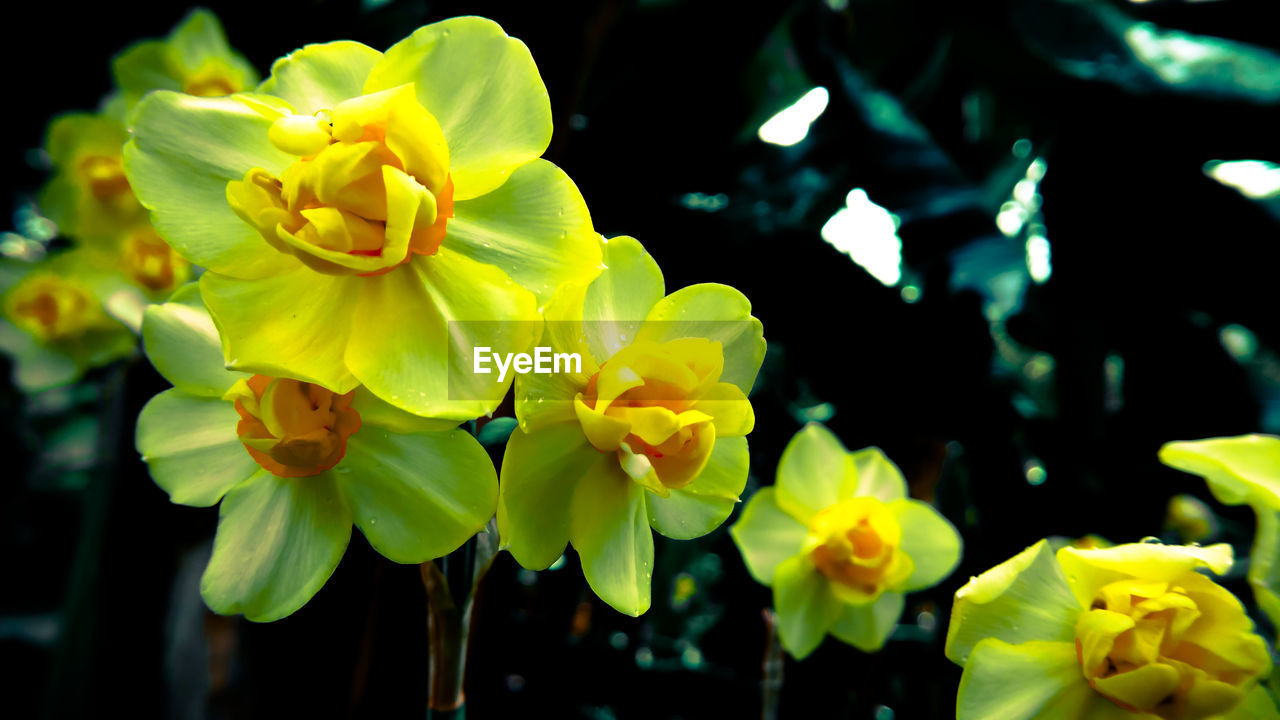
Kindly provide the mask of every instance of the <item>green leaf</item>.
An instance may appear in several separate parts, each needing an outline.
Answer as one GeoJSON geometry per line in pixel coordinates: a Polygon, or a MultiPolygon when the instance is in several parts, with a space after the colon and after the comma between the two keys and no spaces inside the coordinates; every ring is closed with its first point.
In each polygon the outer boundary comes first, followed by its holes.
{"type": "Polygon", "coordinates": [[[254,474],[260,468],[237,437],[236,428],[240,418],[232,403],[220,399],[192,396],[176,388],[161,393],[150,400],[139,415],[135,437],[136,448],[149,466],[153,480],[170,495],[171,502],[201,507],[213,506],[230,490],[254,474]]]}
{"type": "Polygon", "coordinates": [[[364,84],[371,70],[382,58],[382,53],[361,43],[350,41],[338,41],[322,44],[310,44],[276,60],[272,65],[270,77],[262,83],[258,90],[285,100],[300,114],[310,115],[319,110],[331,110],[340,102],[364,94],[364,84]]]}
{"type": "Polygon", "coordinates": [[[493,21],[478,17],[457,17],[423,27],[390,48],[370,73],[364,91],[371,93],[414,82],[420,103],[439,120],[449,145],[456,200],[466,200],[492,191],[502,184],[516,168],[543,154],[552,136],[551,108],[546,90],[529,50],[521,41],[510,37],[493,21]]]}
{"type": "Polygon", "coordinates": [[[594,230],[586,204],[574,183],[561,169],[544,160],[536,159],[516,169],[501,187],[476,198],[454,203],[454,216],[447,223],[446,244],[473,259],[500,268],[519,284],[536,295],[540,305],[546,303],[561,284],[567,282],[586,282],[600,273],[601,257],[599,236],[594,230]]]}
{"type": "Polygon", "coordinates": [[[276,251],[255,229],[235,215],[226,198],[227,182],[243,180],[246,171],[259,166],[276,175],[297,159],[274,148],[266,134],[272,121],[235,97],[202,98],[161,90],[142,98],[130,116],[134,135],[124,149],[124,167],[131,186],[142,205],[152,210],[151,219],[158,233],[186,259],[215,272],[241,278],[261,278],[301,266],[295,257],[276,251]]]}
{"type": "Polygon", "coordinates": [[[1009,560],[973,578],[956,593],[946,641],[946,656],[954,662],[963,666],[976,644],[988,637],[1012,643],[1035,641],[1073,643],[1075,636],[1075,625],[1082,606],[1076,599],[1050,546],[1043,539],[1009,560]]]}
{"type": "Polygon", "coordinates": [[[351,533],[351,516],[331,472],[304,478],[280,478],[262,470],[224,496],[212,556],[201,581],[201,592],[209,607],[220,614],[243,613],[249,620],[261,622],[277,620],[298,610],[323,586],[344,554],[351,533]]]}
{"type": "Polygon", "coordinates": [[[442,556],[454,550],[480,531],[494,514],[498,495],[497,476],[487,453],[473,437],[463,430],[403,435],[372,427],[363,427],[349,438],[346,455],[333,471],[356,524],[378,552],[398,563],[419,563],[442,556]]]}
{"type": "Polygon", "coordinates": [[[841,616],[845,606],[831,591],[826,577],[819,572],[807,555],[797,555],[777,565],[773,579],[773,598],[778,620],[779,637],[783,647],[797,659],[803,659],[820,645],[825,635],[841,616]]]}
{"type": "Polygon", "coordinates": [[[507,443],[501,467],[500,494],[497,522],[502,544],[523,567],[540,570],[547,568],[562,555],[570,536],[571,501],[577,484],[582,480],[608,482],[609,464],[617,465],[616,456],[598,452],[587,441],[578,424],[556,424],[531,433],[519,431],[513,433],[507,443]]]}
{"type": "Polygon", "coordinates": [[[166,303],[149,306],[144,315],[142,333],[145,348],[149,359],[159,372],[171,383],[189,394],[210,397],[220,397],[244,375],[225,369],[218,332],[203,303],[197,283],[191,283],[177,290],[166,303]]]}
{"type": "Polygon", "coordinates": [[[905,592],[912,592],[936,585],[954,571],[961,558],[962,540],[954,526],[931,505],[914,499],[900,499],[889,504],[889,509],[895,514],[902,529],[902,537],[899,549],[907,554],[914,562],[914,570],[901,589],[905,592]]]}
{"type": "Polygon", "coordinates": [[[731,514],[746,484],[750,459],[746,438],[717,438],[706,466],[694,481],[682,488],[672,489],[666,499],[653,493],[646,497],[647,514],[652,528],[663,535],[675,539],[691,539],[704,536],[719,527],[731,514]]]}
{"type": "Polygon", "coordinates": [[[776,501],[776,487],[763,487],[753,495],[746,505],[741,515],[730,531],[742,555],[748,570],[754,579],[765,585],[772,585],[776,568],[779,564],[802,551],[809,528],[779,507],[776,501]]]}
{"type": "Polygon", "coordinates": [[[779,506],[799,521],[806,524],[814,515],[844,499],[840,495],[841,488],[855,472],[855,466],[850,455],[835,435],[821,424],[809,423],[791,439],[784,450],[777,469],[777,501],[779,506]]]}
{"type": "Polygon", "coordinates": [[[515,418],[507,417],[499,417],[491,420],[483,425],[476,437],[482,445],[487,447],[505,443],[513,431],[519,426],[515,418]]]}
{"type": "MultiPolygon", "coordinates": [[[[303,266],[290,272],[258,280],[242,280],[207,271],[201,278],[200,285],[204,300],[220,332],[224,359],[228,368],[278,377],[289,377],[319,384],[337,393],[350,392],[359,383],[343,361],[354,318],[353,302],[369,278],[320,274],[303,266]]],[[[389,308],[380,308],[379,312],[393,314],[389,308]]]]}
{"type": "Polygon", "coordinates": [[[645,508],[645,491],[623,472],[611,454],[598,454],[608,460],[597,464],[590,473],[578,482],[571,499],[570,540],[579,554],[584,574],[593,591],[613,608],[627,615],[638,616],[649,610],[651,599],[651,581],[653,565],[653,539],[645,508]]]}
{"type": "Polygon", "coordinates": [[[874,652],[882,648],[901,616],[905,605],[905,597],[901,592],[882,592],[876,602],[860,605],[846,605],[842,613],[830,631],[832,635],[864,652],[874,652]]]}

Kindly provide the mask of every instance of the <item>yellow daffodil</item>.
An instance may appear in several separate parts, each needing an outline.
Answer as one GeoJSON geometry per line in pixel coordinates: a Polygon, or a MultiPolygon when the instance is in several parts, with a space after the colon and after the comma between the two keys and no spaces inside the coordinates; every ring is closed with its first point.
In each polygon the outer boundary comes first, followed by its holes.
{"type": "Polygon", "coordinates": [[[868,653],[881,648],[903,612],[904,594],[933,586],[954,571],[961,554],[961,538],[953,526],[928,503],[908,498],[906,482],[897,468],[877,447],[849,453],[830,430],[812,423],[791,438],[778,465],[776,485],[758,490],[731,531],[753,578],[772,587],[781,643],[797,659],[809,655],[828,633],[868,653]]]}
{"type": "Polygon", "coordinates": [[[0,322],[0,348],[14,359],[14,382],[24,390],[35,391],[69,383],[81,377],[86,370],[103,365],[135,352],[137,339],[124,326],[105,311],[102,297],[96,292],[102,273],[90,255],[72,249],[30,265],[4,260],[2,270],[3,318],[0,322]]]}
{"type": "Polygon", "coordinates": [[[765,345],[760,322],[750,315],[749,300],[730,287],[712,284],[693,285],[666,296],[661,271],[639,243],[623,236],[603,243],[605,269],[592,283],[569,285],[547,307],[544,340],[554,352],[575,353],[582,359],[575,372],[520,375],[516,382],[516,413],[520,426],[509,439],[502,465],[498,525],[503,545],[526,568],[550,567],[570,541],[579,554],[586,579],[599,597],[621,612],[638,616],[650,607],[654,530],[676,540],[709,534],[728,517],[746,482],[749,460],[746,438],[755,423],[748,395],[763,360],[765,345]]]}
{"type": "Polygon", "coordinates": [[[204,508],[222,503],[213,552],[200,587],[208,606],[221,614],[242,613],[251,620],[266,621],[289,615],[308,601],[328,579],[345,551],[354,522],[377,551],[395,562],[418,563],[450,553],[484,527],[495,511],[498,479],[487,453],[472,436],[450,423],[413,416],[384,403],[359,387],[341,394],[315,384],[290,378],[248,374],[225,370],[217,332],[194,283],[178,291],[168,302],[147,309],[143,329],[147,354],[161,374],[175,386],[151,399],[138,418],[136,443],[155,481],[176,503],[204,508]]]}
{"type": "Polygon", "coordinates": [[[1273,701],[1259,682],[1272,670],[1269,651],[1237,598],[1200,571],[1225,572],[1233,562],[1230,546],[1173,546],[1150,543],[1125,544],[1103,549],[1062,548],[1055,554],[1044,540],[974,579],[957,592],[946,643],[947,657],[964,667],[957,700],[958,720],[1002,718],[1058,718],[1062,720],[1179,720],[1276,718],[1273,701]]]}
{"type": "Polygon", "coordinates": [[[53,167],[54,175],[41,193],[38,204],[42,212],[56,224],[60,235],[89,242],[112,242],[137,227],[146,225],[146,213],[135,197],[123,170],[122,149],[129,136],[123,123],[103,114],[71,113],[55,118],[49,125],[45,147],[53,167]]]}
{"type": "Polygon", "coordinates": [[[257,72],[243,57],[229,46],[220,22],[214,14],[202,8],[193,11],[171,31],[167,38],[137,42],[114,58],[112,70],[126,109],[131,108],[147,92],[158,89],[172,90],[198,96],[221,96],[252,89],[258,82],[257,72]]]}
{"type": "Polygon", "coordinates": [[[1159,452],[1160,461],[1174,468],[1204,477],[1214,497],[1225,505],[1249,505],[1254,509],[1257,521],[1254,543],[1251,551],[1248,575],[1258,605],[1268,616],[1276,627],[1280,627],[1280,437],[1253,434],[1248,435],[1166,443],[1159,452]]]}
{"type": "Polygon", "coordinates": [[[125,153],[126,174],[160,234],[188,260],[208,269],[201,280],[204,298],[222,334],[225,361],[232,369],[295,377],[345,394],[358,384],[394,405],[419,415],[462,420],[492,411],[507,385],[491,382],[482,397],[451,397],[448,386],[449,354],[484,345],[498,352],[521,352],[537,338],[538,309],[563,282],[585,282],[599,272],[600,252],[585,204],[571,180],[553,164],[539,158],[551,138],[551,112],[545,88],[527,48],[489,20],[465,16],[423,27],[384,53],[351,41],[307,46],[278,61],[257,92],[205,99],[160,90],[142,99],[132,117],[134,133],[125,153]]]}

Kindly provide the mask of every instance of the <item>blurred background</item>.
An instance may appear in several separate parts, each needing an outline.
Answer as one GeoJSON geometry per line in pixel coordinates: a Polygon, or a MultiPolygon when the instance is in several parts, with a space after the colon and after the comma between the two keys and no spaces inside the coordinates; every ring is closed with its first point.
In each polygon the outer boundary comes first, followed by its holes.
{"type": "MultiPolygon", "coordinates": [[[[369,1],[206,4],[221,17],[231,43],[265,75],[273,59],[306,43],[348,38],[384,49],[422,24],[461,14],[488,15],[530,47],[549,91],[557,128],[548,155],[578,182],[602,234],[637,236],[663,267],[669,290],[697,282],[725,282],[745,292],[764,324],[770,351],[752,397],[757,417],[748,492],[772,482],[780,450],[805,421],[826,422],[851,449],[877,444],[904,470],[916,497],[936,502],[967,542],[961,567],[939,587],[909,597],[904,619],[878,657],[830,639],[803,663],[787,660],[778,697],[782,717],[951,718],[960,671],[941,652],[952,594],[964,581],[1045,536],[1230,541],[1245,558],[1254,526],[1250,511],[1214,505],[1201,480],[1160,466],[1155,453],[1163,441],[1280,430],[1280,300],[1275,264],[1280,208],[1276,102],[1280,99],[1280,42],[1263,2],[1016,0],[961,4],[915,0],[801,0],[754,5],[721,0],[489,3],[369,1]]],[[[0,714],[10,717],[77,716],[125,707],[136,717],[421,717],[426,713],[426,605],[418,569],[381,559],[357,532],[333,579],[297,614],[266,626],[208,613],[197,591],[218,513],[170,505],[132,449],[133,421],[144,402],[167,385],[142,357],[94,371],[81,383],[27,397],[0,378],[0,559],[0,714]]],[[[726,530],[686,543],[657,538],[653,610],[637,620],[613,612],[587,589],[574,554],[537,575],[500,554],[477,597],[466,690],[470,717],[508,717],[518,711],[568,719],[759,717],[769,589],[752,582],[726,530]]],[[[166,35],[188,6],[38,3],[0,29],[6,95],[1,181],[13,218],[3,241],[60,242],[31,204],[48,175],[42,133],[53,114],[94,107],[111,86],[109,58],[137,39],[166,35]]],[[[1265,637],[1275,634],[1253,605],[1241,561],[1225,583],[1249,605],[1265,637]]]]}

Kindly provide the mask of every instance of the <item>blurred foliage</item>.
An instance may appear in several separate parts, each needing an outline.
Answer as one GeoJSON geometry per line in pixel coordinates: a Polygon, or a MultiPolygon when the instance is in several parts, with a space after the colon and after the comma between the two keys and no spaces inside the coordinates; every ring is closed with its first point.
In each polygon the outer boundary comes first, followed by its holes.
{"type": "MultiPolygon", "coordinates": [[[[343,36],[383,48],[420,23],[469,12],[491,16],[530,47],[549,89],[557,126],[549,158],[566,169],[583,191],[601,233],[636,235],[664,268],[669,289],[697,282],[728,282],[750,297],[771,344],[752,398],[757,416],[749,491],[771,482],[782,446],[806,420],[824,421],[851,447],[880,446],[903,469],[915,497],[933,501],[965,535],[965,560],[949,581],[908,598],[904,620],[878,657],[829,641],[802,663],[787,660],[780,700],[781,717],[951,717],[960,671],[941,654],[951,595],[966,580],[1047,534],[1125,542],[1166,532],[1169,540],[1208,527],[1245,557],[1255,532],[1251,512],[1214,503],[1201,480],[1161,466],[1155,452],[1164,441],[1280,430],[1280,343],[1273,261],[1280,189],[1264,165],[1220,165],[1235,160],[1278,162],[1273,105],[1280,96],[1280,46],[1264,4],[1035,0],[957,5],[908,0],[798,0],[751,8],[721,0],[577,1],[562,4],[344,0],[289,8],[266,4],[216,6],[232,42],[258,69],[298,45],[343,36]],[[827,104],[791,146],[761,142],[759,127],[822,86],[827,104]]],[[[0,593],[0,642],[7,716],[82,714],[89,707],[129,706],[138,716],[233,717],[278,713],[382,717],[421,713],[426,701],[425,603],[417,568],[389,564],[357,538],[329,585],[297,615],[266,626],[207,615],[194,589],[214,522],[210,514],[170,506],[135,457],[130,429],[142,402],[164,385],[143,361],[92,372],[84,384],[25,398],[7,383],[0,390],[7,469],[0,487],[0,550],[12,563],[0,593]]],[[[614,613],[590,594],[572,553],[546,573],[530,574],[501,553],[480,588],[466,689],[471,717],[500,717],[519,711],[583,718],[748,717],[759,714],[769,591],[751,580],[724,528],[695,542],[657,541],[653,610],[637,620],[614,613]]],[[[3,29],[6,67],[19,67],[8,89],[24,108],[10,118],[2,163],[15,215],[5,254],[47,233],[27,208],[46,175],[39,151],[45,121],[56,112],[92,105],[110,84],[108,57],[137,37],[160,36],[186,11],[126,12],[106,3],[75,8],[45,3],[3,29]],[[32,62],[75,47],[72,63],[32,62]]],[[[480,431],[497,459],[508,423],[493,422],[480,431]]],[[[1243,562],[1223,582],[1249,600],[1243,562]]],[[[1249,601],[1265,637],[1275,634],[1249,601]]]]}

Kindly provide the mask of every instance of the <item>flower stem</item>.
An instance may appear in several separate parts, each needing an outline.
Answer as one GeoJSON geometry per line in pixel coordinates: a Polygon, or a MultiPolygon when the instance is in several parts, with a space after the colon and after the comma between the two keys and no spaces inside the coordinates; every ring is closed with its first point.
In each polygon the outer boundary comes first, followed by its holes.
{"type": "Polygon", "coordinates": [[[780,693],[782,687],[785,659],[778,635],[776,613],[770,609],[765,609],[763,613],[766,629],[766,643],[762,666],[763,673],[762,690],[762,720],[774,720],[778,717],[780,693]]]}

